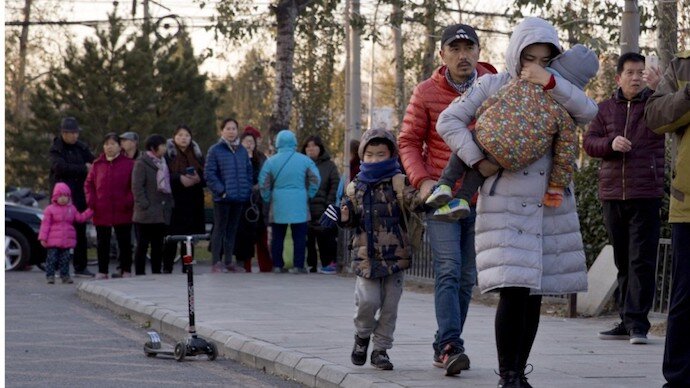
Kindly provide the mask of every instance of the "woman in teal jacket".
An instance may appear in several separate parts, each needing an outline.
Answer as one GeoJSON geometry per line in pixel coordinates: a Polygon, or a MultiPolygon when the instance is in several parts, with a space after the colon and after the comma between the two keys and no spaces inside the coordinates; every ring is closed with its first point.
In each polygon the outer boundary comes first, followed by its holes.
{"type": "Polygon", "coordinates": [[[294,133],[288,130],[283,130],[278,133],[275,142],[277,153],[265,162],[259,174],[259,186],[262,198],[266,202],[270,204],[269,218],[272,228],[271,252],[273,260],[274,272],[278,273],[285,272],[282,253],[284,245],[284,240],[288,225],[291,227],[294,251],[293,255],[294,267],[290,272],[297,273],[308,273],[304,267],[306,243],[307,223],[310,217],[308,201],[315,196],[320,184],[320,175],[314,162],[307,156],[296,151],[297,141],[294,133]]]}

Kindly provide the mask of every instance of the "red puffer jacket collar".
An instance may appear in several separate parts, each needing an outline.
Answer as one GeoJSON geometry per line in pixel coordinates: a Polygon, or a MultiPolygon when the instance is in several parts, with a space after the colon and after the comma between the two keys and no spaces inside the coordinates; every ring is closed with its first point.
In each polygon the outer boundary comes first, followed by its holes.
{"type": "MultiPolygon", "coordinates": [[[[404,169],[413,186],[418,188],[423,181],[427,179],[438,180],[450,156],[450,149],[436,131],[436,123],[439,115],[452,101],[460,95],[448,82],[445,76],[446,66],[441,66],[435,70],[431,77],[416,86],[406,111],[398,140],[400,155],[404,169]]],[[[496,70],[490,63],[478,62],[476,69],[479,77],[486,74],[496,74],[496,70]]]]}

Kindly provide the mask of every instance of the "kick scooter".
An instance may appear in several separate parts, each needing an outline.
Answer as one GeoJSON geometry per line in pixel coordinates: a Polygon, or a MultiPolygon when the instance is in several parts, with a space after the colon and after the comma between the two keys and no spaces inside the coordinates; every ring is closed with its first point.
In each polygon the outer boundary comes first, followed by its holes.
{"type": "Polygon", "coordinates": [[[216,345],[196,335],[195,322],[194,293],[193,282],[193,267],[192,246],[193,242],[210,239],[208,234],[201,235],[170,235],[165,237],[165,242],[175,242],[184,241],[186,244],[186,254],[183,258],[183,263],[187,272],[187,285],[188,301],[189,321],[188,330],[189,336],[176,344],[174,349],[168,346],[163,347],[160,340],[160,337],[156,331],[147,332],[151,340],[144,344],[144,351],[147,357],[154,357],[159,354],[172,355],[179,362],[183,361],[185,357],[206,354],[210,361],[215,360],[218,354],[216,345]]]}

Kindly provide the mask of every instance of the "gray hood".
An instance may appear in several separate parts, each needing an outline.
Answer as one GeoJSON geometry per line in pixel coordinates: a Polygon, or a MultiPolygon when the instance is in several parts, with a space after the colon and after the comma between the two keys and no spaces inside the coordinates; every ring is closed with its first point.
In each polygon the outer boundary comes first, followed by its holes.
{"type": "Polygon", "coordinates": [[[555,28],[548,22],[540,18],[534,17],[527,17],[513,30],[505,56],[507,70],[512,78],[517,78],[520,71],[520,53],[528,46],[535,43],[546,43],[551,44],[558,49],[559,54],[563,51],[558,39],[558,34],[555,28]]]}

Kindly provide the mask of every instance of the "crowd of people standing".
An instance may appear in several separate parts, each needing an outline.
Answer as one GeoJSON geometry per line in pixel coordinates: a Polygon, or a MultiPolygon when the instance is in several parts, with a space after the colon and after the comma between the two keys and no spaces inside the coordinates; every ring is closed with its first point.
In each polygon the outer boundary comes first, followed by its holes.
{"type": "MultiPolygon", "coordinates": [[[[252,272],[252,261],[255,257],[260,272],[335,273],[337,230],[322,230],[318,225],[318,219],[328,203],[335,201],[340,178],[338,169],[319,136],[309,136],[298,151],[296,134],[288,130],[281,131],[276,138],[277,153],[269,158],[260,148],[261,132],[249,125],[240,134],[238,121],[229,117],[220,124],[218,141],[205,154],[193,137],[192,129],[185,124],[177,125],[169,139],[159,134],[148,135],[140,151],[138,133],[108,133],[102,138],[100,155],[96,158],[85,143],[79,140],[80,128],[75,118],[67,117],[61,121],[60,131],[51,148],[51,176],[52,192],[60,181],[69,189],[69,202],[80,215],[87,210],[92,213],[97,239],[98,272],[93,274],[86,267],[86,218],[72,218],[75,239],[72,256],[74,275],[104,279],[146,274],[147,261],[153,274],[172,274],[176,256],[187,254],[185,245],[163,241],[166,235],[204,234],[206,229],[205,192],[210,191],[213,204],[213,223],[210,242],[213,263],[212,272],[252,272]],[[287,269],[281,256],[288,225],[292,228],[294,267],[287,269]],[[109,266],[113,251],[117,252],[118,270],[110,275],[109,266]],[[117,249],[110,243],[114,233],[117,249]],[[273,236],[269,243],[269,227],[273,236]]],[[[62,254],[55,253],[55,262],[62,265],[62,254]]]]}

